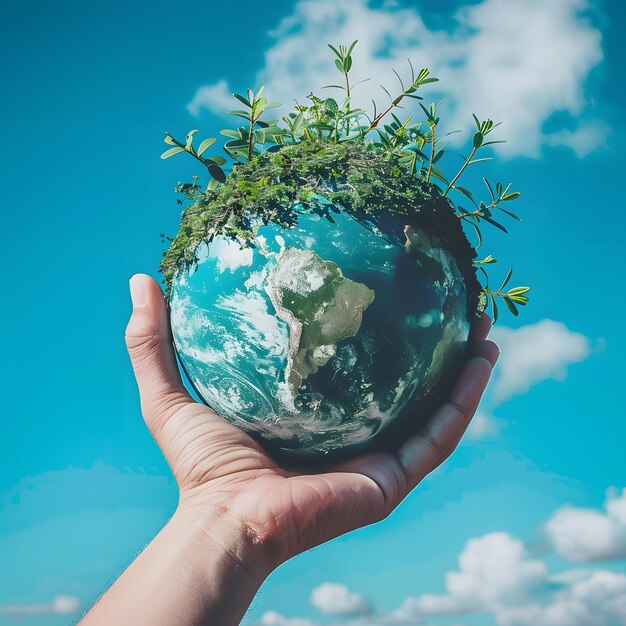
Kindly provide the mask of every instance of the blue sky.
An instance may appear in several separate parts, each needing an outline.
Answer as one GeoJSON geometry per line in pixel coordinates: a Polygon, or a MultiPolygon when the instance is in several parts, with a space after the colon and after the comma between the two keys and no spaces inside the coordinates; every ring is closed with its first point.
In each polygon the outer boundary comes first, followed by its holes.
{"type": "MultiPolygon", "coordinates": [[[[623,178],[626,97],[619,70],[626,46],[620,27],[626,17],[619,2],[582,0],[483,0],[479,2],[379,2],[328,0],[265,3],[153,2],[44,2],[3,0],[1,26],[3,150],[0,154],[3,290],[2,435],[0,451],[0,623],[68,624],[77,618],[163,524],[176,506],[176,490],[164,460],[144,426],[122,336],[130,309],[126,281],[137,270],[155,275],[163,247],[159,233],[175,234],[180,214],[172,186],[200,172],[184,159],[159,160],[165,129],[179,137],[193,127],[212,137],[227,123],[222,114],[228,92],[264,83],[273,100],[300,96],[327,82],[325,42],[346,43],[358,37],[355,66],[393,86],[388,67],[402,68],[406,56],[441,76],[442,121],[449,129],[466,128],[472,112],[504,121],[500,134],[510,140],[484,170],[467,176],[465,184],[476,188],[483,173],[524,192],[516,207],[525,219],[506,236],[491,232],[486,249],[500,259],[497,272],[513,265],[517,282],[532,284],[532,301],[519,319],[504,315],[494,334],[504,354],[475,426],[450,461],[419,487],[389,519],[300,556],[274,572],[255,600],[247,623],[277,626],[407,624],[588,626],[590,614],[603,626],[626,619],[626,455],[626,425],[622,396],[624,292],[618,272],[626,237],[619,189],[623,178]]],[[[377,81],[362,86],[365,103],[377,81]]]]}

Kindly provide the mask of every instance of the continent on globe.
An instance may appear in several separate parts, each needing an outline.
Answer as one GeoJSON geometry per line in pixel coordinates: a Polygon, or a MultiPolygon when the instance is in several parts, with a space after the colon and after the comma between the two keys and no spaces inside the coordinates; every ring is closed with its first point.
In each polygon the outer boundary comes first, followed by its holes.
{"type": "Polygon", "coordinates": [[[292,247],[285,247],[279,253],[276,265],[269,274],[266,289],[277,314],[289,327],[289,339],[288,360],[285,373],[286,380],[294,397],[298,394],[302,381],[322,367],[335,355],[338,342],[346,338],[355,336],[361,325],[364,312],[374,299],[376,293],[363,284],[344,277],[339,267],[331,261],[325,260],[313,252],[292,247]]]}

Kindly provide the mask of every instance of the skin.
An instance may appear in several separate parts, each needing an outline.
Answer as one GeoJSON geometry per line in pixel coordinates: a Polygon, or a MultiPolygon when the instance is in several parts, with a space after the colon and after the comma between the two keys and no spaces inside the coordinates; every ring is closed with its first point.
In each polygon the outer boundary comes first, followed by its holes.
{"type": "Polygon", "coordinates": [[[238,624],[263,581],[279,565],[295,555],[356,528],[383,520],[427,474],[440,465],[455,449],[475,411],[499,354],[497,346],[486,339],[491,323],[485,315],[471,337],[471,351],[463,371],[448,401],[433,415],[427,428],[393,451],[365,454],[321,472],[292,471],[279,467],[254,440],[203,405],[194,402],[183,385],[176,365],[168,316],[161,289],[149,276],[138,274],[129,281],[134,309],[126,331],[126,341],[137,381],[144,419],[173,471],[181,494],[175,515],[80,622],[85,626],[118,624],[184,626],[207,624],[226,626],[238,624]]]}

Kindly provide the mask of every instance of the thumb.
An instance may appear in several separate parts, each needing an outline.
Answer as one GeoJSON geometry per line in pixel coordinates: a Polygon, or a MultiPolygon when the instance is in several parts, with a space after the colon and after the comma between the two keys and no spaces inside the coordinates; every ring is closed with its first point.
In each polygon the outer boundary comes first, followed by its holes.
{"type": "Polygon", "coordinates": [[[143,274],[136,274],[129,281],[133,310],[130,320],[126,329],[126,343],[139,389],[142,412],[145,420],[153,435],[158,439],[161,430],[168,419],[184,406],[194,402],[184,387],[176,364],[168,315],[161,289],[153,279],[143,274]]]}

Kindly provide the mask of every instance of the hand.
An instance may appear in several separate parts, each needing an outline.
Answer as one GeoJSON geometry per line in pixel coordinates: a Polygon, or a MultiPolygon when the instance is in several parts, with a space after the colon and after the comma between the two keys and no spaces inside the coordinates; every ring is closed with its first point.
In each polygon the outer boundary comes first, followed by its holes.
{"type": "Polygon", "coordinates": [[[485,315],[472,337],[471,355],[447,403],[438,410],[424,431],[412,437],[394,452],[371,452],[322,471],[296,472],[279,467],[253,439],[203,405],[195,403],[184,388],[176,364],[167,312],[160,287],[146,275],[135,275],[131,280],[133,312],[125,337],[136,375],[144,418],[171,467],[181,490],[178,508],[173,517],[81,621],[82,626],[107,626],[111,624],[133,624],[137,626],[199,626],[203,624],[238,625],[260,585],[271,570],[292,556],[350,530],[380,520],[390,513],[422,478],[445,460],[454,450],[471,419],[498,355],[497,346],[485,339],[491,323],[485,315]]]}
{"type": "Polygon", "coordinates": [[[485,315],[473,336],[470,357],[447,403],[440,407],[424,431],[414,436],[393,452],[374,452],[340,463],[321,472],[300,472],[283,469],[252,438],[205,406],[194,402],[183,386],[176,363],[168,317],[161,290],[149,276],[135,275],[130,282],[134,308],[126,333],[126,340],[139,388],[142,410],[146,423],[169,463],[180,488],[179,511],[211,535],[211,525],[218,516],[241,528],[253,544],[263,547],[267,572],[294,555],[358,527],[378,521],[387,516],[421,480],[453,452],[473,416],[499,353],[497,345],[485,339],[490,327],[490,320],[485,315]]]}

